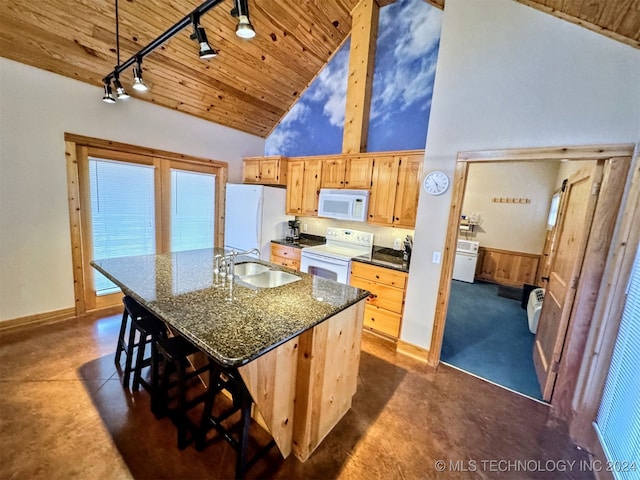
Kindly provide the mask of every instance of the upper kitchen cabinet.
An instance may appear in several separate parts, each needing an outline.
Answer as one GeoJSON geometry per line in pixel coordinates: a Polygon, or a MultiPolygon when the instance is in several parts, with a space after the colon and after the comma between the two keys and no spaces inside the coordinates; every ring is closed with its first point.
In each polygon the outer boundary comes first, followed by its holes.
{"type": "Polygon", "coordinates": [[[286,214],[308,216],[317,216],[319,192],[321,184],[322,161],[319,159],[290,159],[288,163],[288,173],[286,214]]]}
{"type": "Polygon", "coordinates": [[[394,206],[396,195],[400,161],[400,156],[387,155],[375,157],[373,166],[372,175],[371,194],[369,202],[368,215],[368,223],[372,223],[384,225],[392,225],[394,220],[394,206]]]}
{"type": "Polygon", "coordinates": [[[282,156],[268,156],[266,157],[248,157],[243,159],[243,183],[286,186],[287,184],[287,158],[282,156]]]}
{"type": "Polygon", "coordinates": [[[421,187],[421,178],[424,156],[423,152],[418,154],[406,155],[400,156],[396,194],[395,199],[393,225],[400,227],[413,229],[415,227],[419,196],[421,187]]]}
{"type": "Polygon", "coordinates": [[[354,189],[370,189],[373,163],[373,157],[352,157],[336,156],[329,158],[323,158],[322,164],[321,187],[337,189],[343,188],[354,189]]]}

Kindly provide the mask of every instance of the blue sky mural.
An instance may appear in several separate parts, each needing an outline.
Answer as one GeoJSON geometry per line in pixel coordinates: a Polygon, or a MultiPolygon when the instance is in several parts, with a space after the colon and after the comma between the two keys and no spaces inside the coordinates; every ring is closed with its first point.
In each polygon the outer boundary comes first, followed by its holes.
{"type": "MultiPolygon", "coordinates": [[[[368,151],[380,151],[414,149],[421,149],[425,146],[439,41],[442,11],[421,0],[400,0],[380,10],[379,24],[371,105],[368,142],[368,151]]],[[[291,156],[334,154],[341,152],[346,98],[350,41],[347,40],[266,140],[265,145],[265,154],[291,156]]]]}

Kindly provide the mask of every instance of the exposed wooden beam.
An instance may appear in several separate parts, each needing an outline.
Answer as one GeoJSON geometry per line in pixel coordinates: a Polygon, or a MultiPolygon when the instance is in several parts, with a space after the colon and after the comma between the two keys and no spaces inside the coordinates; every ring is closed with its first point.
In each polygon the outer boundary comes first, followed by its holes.
{"type": "Polygon", "coordinates": [[[355,7],[353,13],[349,69],[342,153],[357,153],[366,151],[367,144],[371,91],[372,87],[379,13],[379,7],[376,0],[361,0],[359,4],[355,7]]]}

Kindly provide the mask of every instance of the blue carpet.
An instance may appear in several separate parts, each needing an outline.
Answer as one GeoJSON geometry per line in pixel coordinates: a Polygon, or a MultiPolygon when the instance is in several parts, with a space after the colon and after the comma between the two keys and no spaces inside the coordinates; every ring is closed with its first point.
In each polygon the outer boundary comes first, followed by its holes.
{"type": "Polygon", "coordinates": [[[472,284],[453,280],[452,282],[441,357],[442,361],[483,378],[534,398],[541,400],[541,391],[536,377],[532,356],[535,336],[529,333],[526,310],[521,308],[520,301],[498,296],[499,285],[479,282],[472,284]]]}

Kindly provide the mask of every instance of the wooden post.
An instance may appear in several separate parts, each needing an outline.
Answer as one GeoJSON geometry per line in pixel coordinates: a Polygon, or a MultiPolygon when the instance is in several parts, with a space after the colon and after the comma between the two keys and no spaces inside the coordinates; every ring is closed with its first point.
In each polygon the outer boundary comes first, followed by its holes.
{"type": "Polygon", "coordinates": [[[371,91],[373,79],[379,12],[379,6],[376,0],[361,0],[353,11],[348,81],[342,153],[356,153],[365,152],[367,148],[368,129],[371,91]]]}

